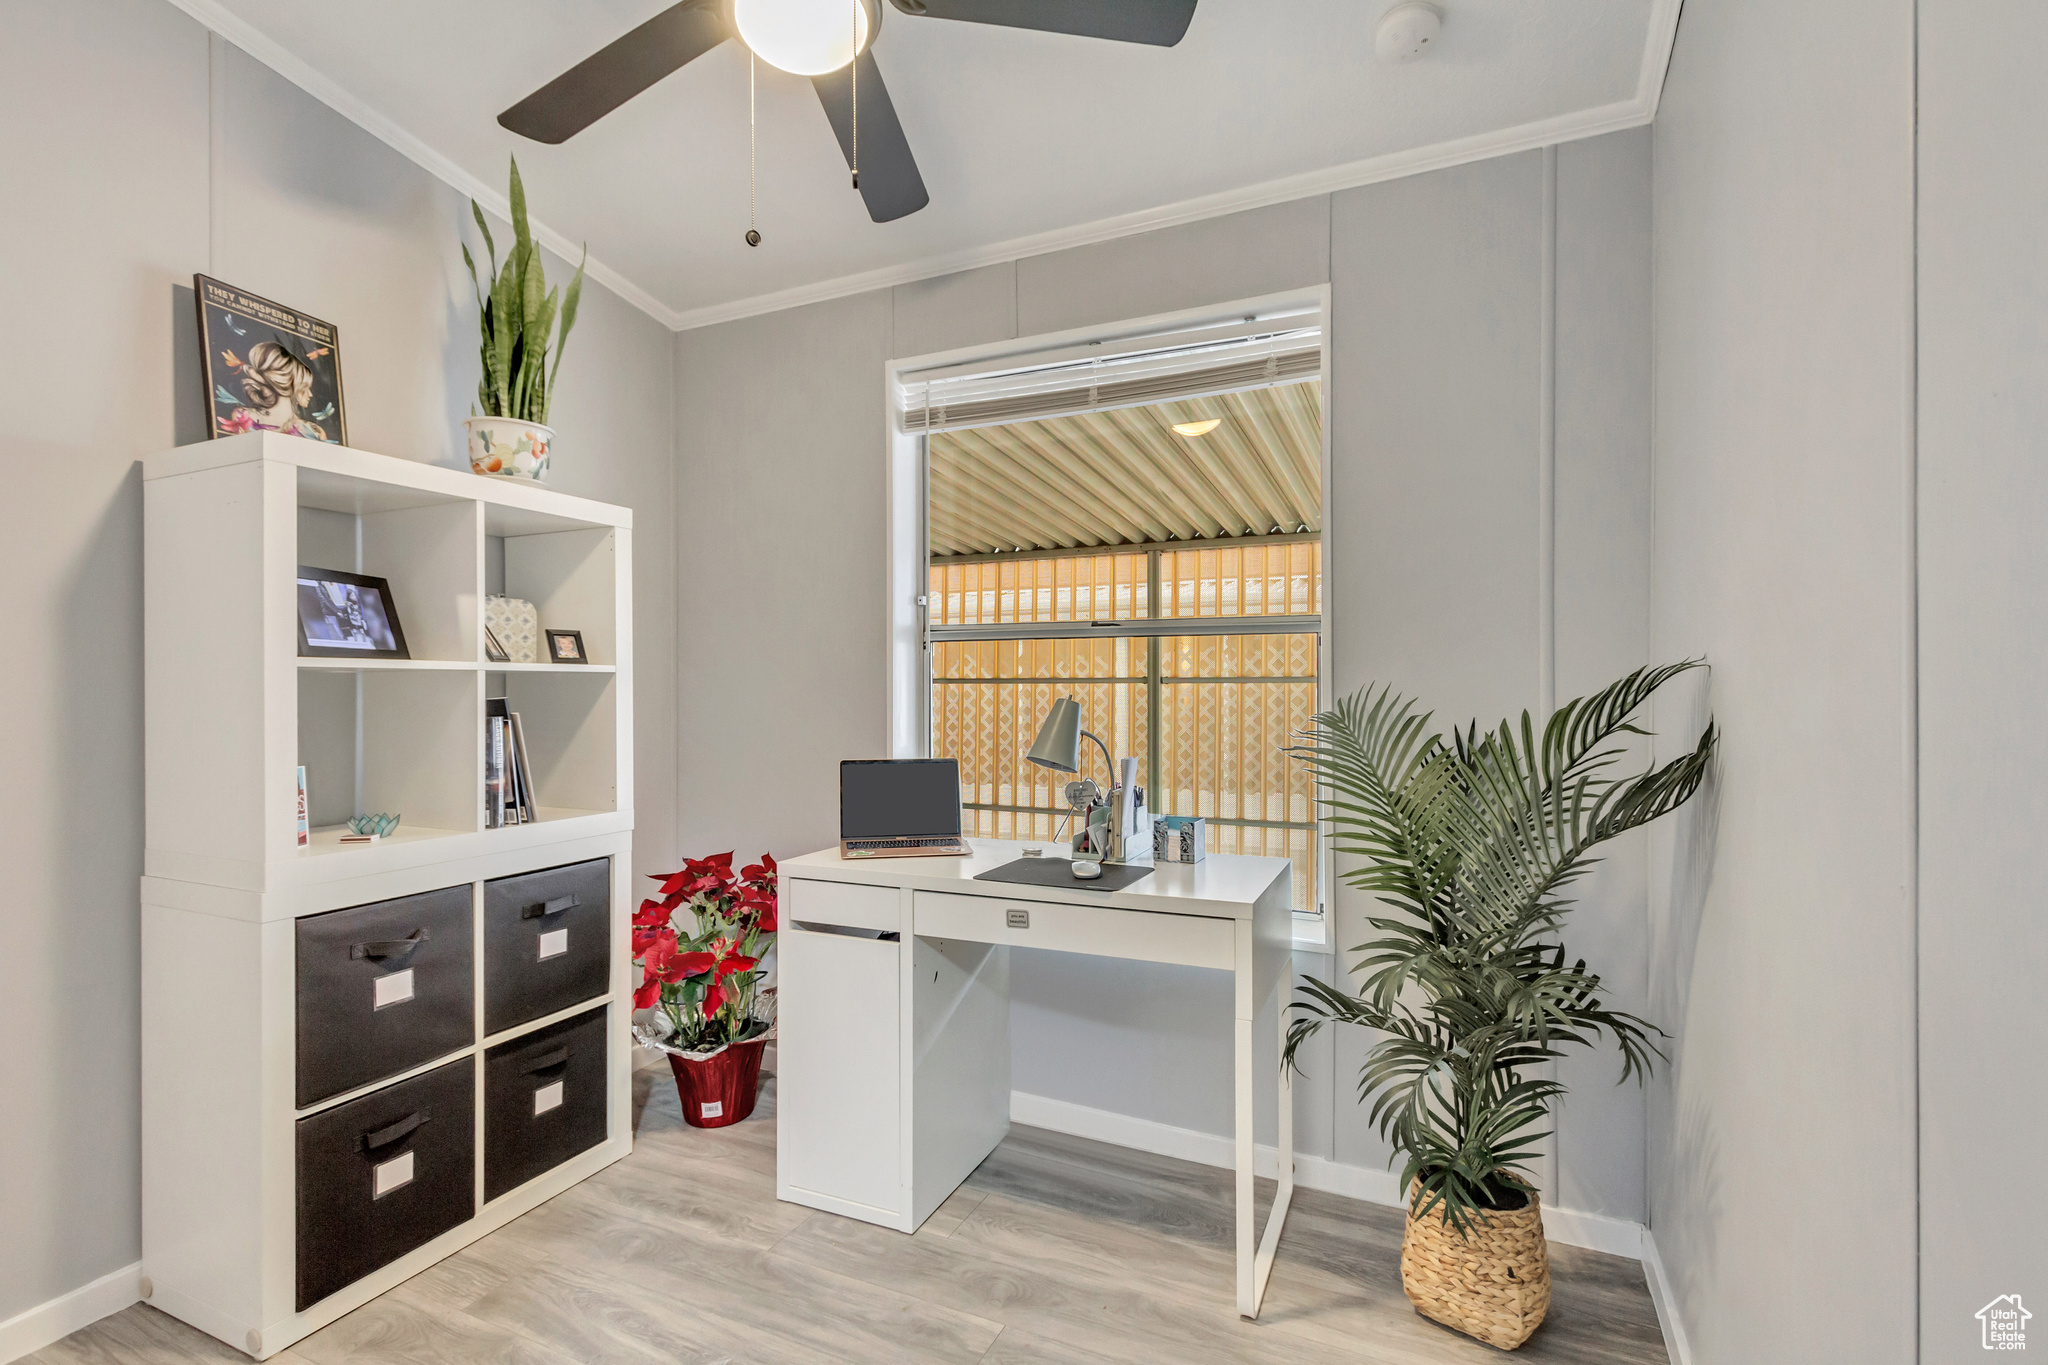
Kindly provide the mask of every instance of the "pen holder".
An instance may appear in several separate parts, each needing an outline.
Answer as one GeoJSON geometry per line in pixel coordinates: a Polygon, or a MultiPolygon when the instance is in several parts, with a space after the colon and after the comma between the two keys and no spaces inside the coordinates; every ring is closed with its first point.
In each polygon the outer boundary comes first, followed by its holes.
{"type": "Polygon", "coordinates": [[[1106,798],[1092,805],[1082,814],[1073,841],[1073,857],[1078,860],[1120,864],[1150,864],[1154,859],[1153,817],[1143,804],[1143,789],[1137,789],[1130,831],[1119,829],[1114,816],[1122,789],[1113,786],[1106,798]]]}

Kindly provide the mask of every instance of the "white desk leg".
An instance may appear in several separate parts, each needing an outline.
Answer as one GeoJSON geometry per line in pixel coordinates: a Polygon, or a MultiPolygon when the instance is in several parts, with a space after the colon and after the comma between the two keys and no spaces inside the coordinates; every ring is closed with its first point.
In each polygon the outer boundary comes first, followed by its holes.
{"type": "Polygon", "coordinates": [[[1260,1296],[1256,1273],[1255,1228],[1255,1166],[1253,1058],[1254,1021],[1240,1018],[1236,1022],[1235,1067],[1235,1191],[1237,1295],[1240,1316],[1256,1319],[1260,1296]]]}
{"type": "MultiPolygon", "coordinates": [[[[1255,1317],[1264,1297],[1276,1255],[1278,1242],[1289,1210],[1294,1187],[1295,1159],[1293,1147],[1293,1115],[1291,1074],[1283,1064],[1278,1066],[1276,1090],[1277,1110],[1276,1130],[1278,1162],[1276,1194],[1256,1256],[1251,1316],[1255,1317]]],[[[1285,1046],[1284,1009],[1288,999],[1283,993],[1275,1002],[1275,1061],[1284,1056],[1285,1046]]]]}
{"type": "MultiPolygon", "coordinates": [[[[1290,1074],[1283,1065],[1278,1070],[1276,1088],[1276,1148],[1278,1159],[1276,1195],[1262,1236],[1255,1242],[1254,1044],[1256,1020],[1239,1018],[1236,1022],[1235,1074],[1236,1126],[1236,1209],[1238,1306],[1241,1318],[1256,1319],[1267,1287],[1294,1190],[1293,1118],[1290,1074]]],[[[1284,1053],[1286,996],[1283,992],[1275,1002],[1272,1051],[1277,1062],[1284,1053]]]]}

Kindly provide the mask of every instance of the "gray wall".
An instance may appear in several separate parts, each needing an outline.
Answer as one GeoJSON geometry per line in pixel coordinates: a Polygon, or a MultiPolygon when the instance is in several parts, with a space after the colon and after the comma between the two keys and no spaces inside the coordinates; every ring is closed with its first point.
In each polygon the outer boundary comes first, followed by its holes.
{"type": "Polygon", "coordinates": [[[1915,1359],[1915,1227],[1911,524],[1913,0],[1729,0],[1687,6],[1654,131],[1654,653],[1709,657],[1711,685],[1656,709],[1666,755],[1711,708],[1726,734],[1710,788],[1654,838],[1652,1016],[1675,1031],[1674,1065],[1651,1091],[1650,1222],[1697,1365],[1879,1364],[1915,1359]]]}
{"type": "Polygon", "coordinates": [[[2048,1123],[2041,1059],[2048,1054],[2048,1018],[2039,1006],[2048,971],[2048,918],[2041,913],[2040,847],[2048,819],[2048,735],[2038,719],[2048,688],[2048,471],[2043,434],[2048,431],[2048,164],[2041,155],[2048,103],[2039,63],[2048,46],[2048,9],[2030,0],[1920,0],[1918,474],[1920,826],[1920,1215],[1922,1360],[1938,1363],[1982,1356],[1976,1312],[1995,1296],[2018,1292],[2035,1315],[2033,1339],[2048,1335],[2048,1200],[2033,1172],[2048,1123]]]}
{"type": "MultiPolygon", "coordinates": [[[[836,761],[886,753],[884,363],[890,359],[1329,283],[1332,288],[1332,682],[1345,691],[1377,678],[1423,694],[1446,722],[1533,708],[1539,700],[1539,456],[1544,309],[1544,154],[1529,153],[681,334],[677,352],[679,507],[687,532],[680,541],[681,829],[689,850],[809,851],[836,839],[836,761]]],[[[1649,134],[1641,130],[1562,147],[1557,154],[1557,675],[1566,696],[1642,663],[1647,646],[1649,134]]],[[[1026,1092],[1215,1134],[1229,1131],[1227,991],[1220,975],[1021,952],[1013,965],[1015,1085],[1026,1092]]],[[[1567,1066],[1577,1091],[1563,1117],[1561,1189],[1568,1204],[1633,1220],[1642,1217],[1642,1096],[1612,1088],[1612,1057],[1567,1066]]],[[[1622,847],[1569,939],[1612,976],[1616,1001],[1640,1008],[1646,987],[1643,850],[1622,847]]],[[[1351,1097],[1361,1038],[1314,1055],[1299,1099],[1303,1150],[1380,1168],[1387,1154],[1351,1097]]],[[[1360,942],[1362,905],[1339,896],[1337,942],[1360,942]]],[[[1328,974],[1333,962],[1305,955],[1302,966],[1328,974]]]]}
{"type": "MultiPolygon", "coordinates": [[[[0,912],[0,1153],[0,1321],[122,1267],[139,1255],[138,891],[141,857],[140,456],[206,434],[189,284],[200,270],[332,319],[343,337],[351,444],[410,458],[459,464],[460,427],[475,381],[473,304],[455,243],[468,211],[462,197],[159,0],[3,1],[0,34],[10,76],[0,87],[0,179],[10,198],[0,219],[1,388],[8,416],[0,435],[13,522],[0,552],[16,644],[0,682],[0,856],[10,879],[0,912]]],[[[554,486],[635,506],[638,646],[637,861],[643,871],[670,865],[675,845],[674,619],[672,337],[656,323],[593,287],[562,373],[554,486]]]]}

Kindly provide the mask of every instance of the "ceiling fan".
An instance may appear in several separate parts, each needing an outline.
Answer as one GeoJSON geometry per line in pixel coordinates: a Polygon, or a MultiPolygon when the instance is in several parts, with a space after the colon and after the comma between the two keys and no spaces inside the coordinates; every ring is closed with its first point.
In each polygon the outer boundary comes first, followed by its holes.
{"type": "MultiPolygon", "coordinates": [[[[683,0],[604,47],[498,116],[499,124],[518,135],[557,145],[727,39],[736,37],[769,65],[810,77],[848,163],[872,220],[880,224],[923,209],[930,199],[871,49],[883,18],[881,0],[683,0]]],[[[1198,0],[889,0],[905,15],[963,21],[1167,47],[1178,44],[1190,24],[1198,0]]]]}

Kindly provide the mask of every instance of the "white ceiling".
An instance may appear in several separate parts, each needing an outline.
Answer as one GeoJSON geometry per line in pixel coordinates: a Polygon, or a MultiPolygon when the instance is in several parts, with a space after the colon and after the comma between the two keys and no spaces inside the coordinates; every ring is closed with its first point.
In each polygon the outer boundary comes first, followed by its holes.
{"type": "Polygon", "coordinates": [[[174,0],[223,34],[466,190],[504,189],[507,153],[518,154],[535,223],[589,248],[601,277],[673,326],[687,326],[1108,236],[1646,121],[1652,115],[1675,27],[1678,0],[1440,0],[1447,20],[1431,55],[1411,65],[1382,65],[1373,56],[1374,25],[1393,0],[1203,0],[1181,45],[1163,49],[906,16],[889,7],[874,50],[932,197],[926,210],[888,225],[868,221],[809,81],[759,65],[758,221],[764,244],[747,248],[747,64],[737,41],[715,49],[558,148],[527,142],[497,127],[495,114],[668,4],[666,0],[174,0]]]}

